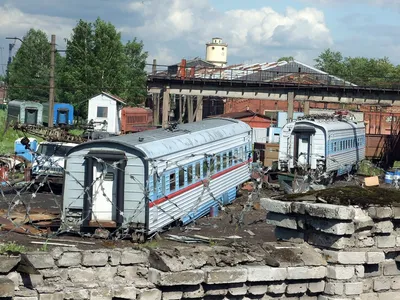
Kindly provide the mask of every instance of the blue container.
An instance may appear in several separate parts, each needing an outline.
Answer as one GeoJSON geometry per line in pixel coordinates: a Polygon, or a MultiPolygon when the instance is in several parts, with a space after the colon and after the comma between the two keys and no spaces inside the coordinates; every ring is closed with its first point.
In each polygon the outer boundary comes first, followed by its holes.
{"type": "Polygon", "coordinates": [[[22,138],[18,139],[17,139],[14,144],[14,149],[15,155],[23,157],[29,161],[33,163],[33,159],[34,160],[32,151],[36,151],[38,146],[38,143],[36,139],[34,138],[29,138],[30,142],[30,146],[31,150],[25,149],[25,146],[21,144],[21,142],[22,138]]]}
{"type": "Polygon", "coordinates": [[[217,204],[212,206],[211,205],[210,212],[210,217],[217,217],[219,213],[219,205],[217,204]]]}
{"type": "Polygon", "coordinates": [[[385,175],[385,183],[390,184],[394,183],[393,182],[394,172],[386,172],[385,175]]]}

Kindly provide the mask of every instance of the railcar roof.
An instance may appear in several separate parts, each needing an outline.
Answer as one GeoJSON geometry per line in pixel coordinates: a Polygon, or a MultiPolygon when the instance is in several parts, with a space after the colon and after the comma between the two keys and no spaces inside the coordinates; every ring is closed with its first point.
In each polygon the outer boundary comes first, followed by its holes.
{"type": "MultiPolygon", "coordinates": [[[[294,126],[302,124],[311,124],[322,127],[326,130],[328,131],[333,130],[340,130],[352,128],[365,128],[365,124],[362,122],[356,122],[349,120],[350,121],[342,120],[344,121],[332,119],[324,120],[308,120],[302,119],[304,120],[298,120],[294,122],[289,123],[293,125],[295,125],[294,126]]],[[[289,124],[288,122],[285,126],[289,124]]]]}
{"type": "Polygon", "coordinates": [[[23,105],[38,106],[44,106],[41,103],[32,101],[18,100],[12,100],[8,102],[9,107],[11,104],[11,106],[15,105],[15,106],[19,105],[23,105]]]}
{"type": "Polygon", "coordinates": [[[78,146],[71,150],[70,154],[84,148],[90,148],[93,146],[100,147],[106,143],[117,143],[134,149],[141,150],[148,158],[156,158],[180,151],[183,151],[204,144],[228,138],[242,133],[251,132],[251,127],[247,124],[241,121],[227,118],[211,118],[198,122],[183,124],[179,124],[175,130],[158,129],[145,131],[142,132],[112,137],[85,143],[78,146]]]}

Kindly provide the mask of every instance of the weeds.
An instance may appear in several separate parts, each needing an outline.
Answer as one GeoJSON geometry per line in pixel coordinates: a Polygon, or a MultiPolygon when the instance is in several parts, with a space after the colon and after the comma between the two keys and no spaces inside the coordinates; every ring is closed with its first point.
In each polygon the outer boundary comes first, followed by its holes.
{"type": "Polygon", "coordinates": [[[6,244],[0,245],[0,254],[5,254],[8,252],[16,252],[23,253],[27,251],[26,247],[22,245],[17,244],[14,242],[9,242],[6,244]]]}

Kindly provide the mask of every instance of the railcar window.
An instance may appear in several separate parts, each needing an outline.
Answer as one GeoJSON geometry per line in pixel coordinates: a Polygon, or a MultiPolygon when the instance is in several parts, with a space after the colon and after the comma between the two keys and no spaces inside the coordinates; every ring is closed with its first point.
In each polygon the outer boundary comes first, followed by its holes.
{"type": "Polygon", "coordinates": [[[174,191],[176,187],[176,181],[175,178],[176,180],[175,176],[176,177],[175,173],[171,173],[169,178],[170,182],[170,191],[174,191]]]}
{"type": "Polygon", "coordinates": [[[179,187],[183,187],[185,184],[185,170],[184,168],[180,168],[179,171],[179,187]]]}
{"type": "Polygon", "coordinates": [[[153,176],[153,190],[156,195],[157,192],[157,173],[154,173],[153,176]]]}
{"type": "Polygon", "coordinates": [[[197,180],[201,178],[201,173],[200,162],[197,162],[195,166],[196,178],[197,180]]]}
{"type": "Polygon", "coordinates": [[[221,171],[221,155],[219,154],[217,155],[216,156],[216,170],[217,172],[221,171]]]}
{"type": "Polygon", "coordinates": [[[238,149],[235,149],[234,151],[234,155],[233,160],[234,158],[234,164],[237,164],[238,162],[238,160],[239,156],[238,158],[239,154],[238,149]]]}
{"type": "Polygon", "coordinates": [[[239,149],[239,162],[243,162],[245,158],[244,156],[243,149],[242,145],[239,149]]]}
{"type": "Polygon", "coordinates": [[[209,164],[207,160],[204,160],[203,163],[203,177],[207,177],[208,173],[209,172],[207,172],[209,168],[209,164]]]}
{"type": "Polygon", "coordinates": [[[229,159],[229,161],[228,165],[231,166],[233,165],[233,155],[232,151],[229,151],[228,155],[229,159]]]}
{"type": "Polygon", "coordinates": [[[166,180],[165,176],[162,176],[162,185],[161,194],[164,195],[166,194],[166,180]]]}
{"type": "Polygon", "coordinates": [[[210,160],[210,174],[214,174],[215,168],[215,160],[213,156],[210,160]]]}
{"type": "Polygon", "coordinates": [[[191,184],[193,180],[193,168],[191,165],[187,167],[187,175],[188,179],[186,180],[188,180],[188,184],[191,184]]]}
{"type": "Polygon", "coordinates": [[[337,150],[337,142],[334,142],[333,145],[333,151],[336,152],[337,150]]]}
{"type": "Polygon", "coordinates": [[[226,169],[228,165],[228,158],[225,152],[223,155],[222,161],[223,159],[223,169],[226,169]]]}

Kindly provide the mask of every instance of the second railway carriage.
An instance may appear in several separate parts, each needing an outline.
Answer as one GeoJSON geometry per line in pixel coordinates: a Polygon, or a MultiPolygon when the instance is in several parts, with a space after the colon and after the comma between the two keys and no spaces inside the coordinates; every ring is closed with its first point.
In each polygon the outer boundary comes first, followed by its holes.
{"type": "Polygon", "coordinates": [[[42,119],[43,115],[43,105],[38,102],[29,101],[13,100],[8,103],[7,121],[9,122],[11,121],[23,124],[34,125],[42,125],[43,121],[42,119]]]}
{"type": "Polygon", "coordinates": [[[354,169],[361,160],[365,159],[365,126],[363,122],[357,122],[341,117],[324,117],[312,116],[304,118],[301,118],[294,122],[287,123],[282,129],[280,137],[279,158],[278,168],[283,171],[292,173],[297,170],[310,171],[314,170],[323,173],[327,178],[331,178],[345,174],[354,169]]]}
{"type": "Polygon", "coordinates": [[[159,231],[173,223],[185,224],[208,213],[213,206],[227,204],[235,199],[237,186],[250,179],[251,146],[252,142],[251,129],[246,123],[231,119],[213,118],[194,123],[184,124],[166,129],[158,129],[108,138],[82,144],[72,149],[67,156],[63,196],[63,209],[65,216],[65,223],[73,227],[99,226],[101,224],[133,229],[142,237],[159,231]]]}
{"type": "MultiPolygon", "coordinates": [[[[56,126],[69,126],[73,125],[74,111],[74,106],[68,103],[54,103],[53,112],[53,125],[56,126]]],[[[46,103],[43,103],[43,124],[47,126],[48,126],[49,122],[48,118],[49,116],[49,105],[46,101],[46,103]]]]}

